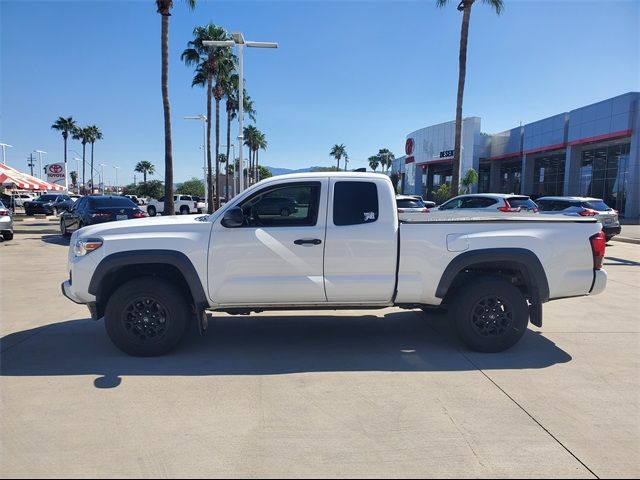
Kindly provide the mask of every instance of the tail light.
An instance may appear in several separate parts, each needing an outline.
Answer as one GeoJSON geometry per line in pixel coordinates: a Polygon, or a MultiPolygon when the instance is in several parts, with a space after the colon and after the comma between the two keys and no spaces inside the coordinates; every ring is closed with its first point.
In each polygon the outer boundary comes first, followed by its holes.
{"type": "Polygon", "coordinates": [[[509,213],[521,212],[521,207],[511,207],[511,206],[507,200],[506,199],[504,200],[505,206],[501,207],[498,208],[499,211],[509,213]]]}
{"type": "Polygon", "coordinates": [[[613,211],[615,215],[619,215],[619,211],[615,209],[613,209],[613,211]]]}
{"type": "Polygon", "coordinates": [[[598,212],[592,209],[584,209],[578,212],[578,214],[582,216],[595,216],[599,213],[598,212]]]}
{"type": "Polygon", "coordinates": [[[398,213],[403,213],[406,211],[402,208],[398,208],[397,211],[398,209],[398,213]]]}
{"type": "Polygon", "coordinates": [[[429,213],[429,209],[427,208],[423,208],[421,211],[424,213],[429,213]]]}
{"type": "Polygon", "coordinates": [[[144,212],[140,211],[137,211],[133,213],[132,218],[144,218],[145,216],[144,212]]]}
{"type": "Polygon", "coordinates": [[[8,216],[10,214],[9,210],[4,209],[0,209],[0,216],[8,216]]]}
{"type": "Polygon", "coordinates": [[[593,257],[593,264],[595,270],[600,270],[602,267],[602,263],[605,255],[606,243],[606,235],[601,231],[590,237],[590,241],[593,257]]]}

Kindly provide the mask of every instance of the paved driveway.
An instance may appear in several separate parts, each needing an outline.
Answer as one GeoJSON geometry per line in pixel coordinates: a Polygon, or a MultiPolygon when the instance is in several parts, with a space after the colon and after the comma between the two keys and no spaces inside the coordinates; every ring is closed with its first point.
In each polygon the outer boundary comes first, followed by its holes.
{"type": "Polygon", "coordinates": [[[612,242],[605,263],[611,279],[608,290],[600,296],[547,303],[543,329],[531,328],[521,343],[507,353],[490,355],[467,352],[451,334],[445,316],[393,309],[359,312],[263,314],[246,317],[216,316],[205,339],[192,336],[173,355],[152,359],[127,358],[109,343],[102,324],[90,321],[86,309],[62,298],[58,286],[65,277],[66,242],[48,230],[52,225],[34,223],[32,227],[22,225],[13,242],[0,243],[1,284],[0,467],[1,477],[138,477],[142,476],[279,477],[323,476],[374,477],[640,477],[640,246],[612,242]]]}

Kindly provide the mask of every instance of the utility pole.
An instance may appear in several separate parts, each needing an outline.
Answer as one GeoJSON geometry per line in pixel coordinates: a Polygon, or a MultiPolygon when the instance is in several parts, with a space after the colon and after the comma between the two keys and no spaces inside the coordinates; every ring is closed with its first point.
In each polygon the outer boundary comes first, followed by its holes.
{"type": "Polygon", "coordinates": [[[33,173],[33,169],[35,165],[33,157],[33,154],[31,153],[28,158],[29,160],[28,165],[30,168],[31,175],[33,178],[34,171],[33,173]]]}

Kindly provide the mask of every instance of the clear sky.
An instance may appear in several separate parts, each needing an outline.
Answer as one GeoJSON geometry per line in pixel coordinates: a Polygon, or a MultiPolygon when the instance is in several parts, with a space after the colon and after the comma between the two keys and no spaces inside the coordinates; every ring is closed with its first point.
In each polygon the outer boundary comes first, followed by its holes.
{"type": "MultiPolygon", "coordinates": [[[[236,1],[200,0],[195,11],[189,11],[182,0],[176,0],[170,28],[170,81],[176,182],[201,175],[201,124],[182,117],[206,112],[205,90],[191,87],[192,70],[181,63],[179,57],[191,37],[193,28],[211,21],[233,31],[242,31],[248,40],[280,42],[279,50],[246,50],[245,61],[246,88],[256,103],[258,128],[265,132],[270,148],[260,156],[262,165],[291,168],[334,164],[328,153],[334,143],[345,143],[353,167],[364,166],[368,157],[384,146],[401,156],[406,134],[422,127],[454,119],[457,81],[460,16],[452,2],[447,9],[437,9],[435,0],[393,1],[236,1]]],[[[119,184],[132,181],[134,164],[145,159],[157,165],[156,179],[163,176],[163,123],[160,84],[160,18],[152,1],[0,1],[0,94],[0,141],[15,146],[7,151],[8,164],[27,170],[26,156],[37,148],[48,152],[47,162],[62,160],[62,138],[49,127],[58,116],[73,116],[81,125],[96,124],[103,130],[104,140],[96,144],[96,162],[119,166],[119,184]]],[[[634,1],[507,1],[501,17],[478,0],[472,10],[464,116],[481,116],[483,131],[492,133],[640,88],[639,59],[640,2],[634,1]]],[[[81,153],[81,144],[70,141],[70,148],[81,153]]],[[[107,169],[107,183],[113,182],[113,169],[107,169]]]]}

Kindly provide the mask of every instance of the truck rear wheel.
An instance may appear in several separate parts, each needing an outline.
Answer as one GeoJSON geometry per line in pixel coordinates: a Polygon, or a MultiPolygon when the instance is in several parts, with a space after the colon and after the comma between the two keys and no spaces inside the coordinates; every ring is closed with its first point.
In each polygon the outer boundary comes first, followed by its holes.
{"type": "Polygon", "coordinates": [[[529,317],[528,305],[522,292],[512,284],[502,278],[492,277],[480,277],[464,285],[456,292],[451,301],[451,310],[455,328],[460,338],[470,349],[481,352],[500,352],[508,349],[517,343],[525,333],[527,328],[529,317]]]}
{"type": "Polygon", "coordinates": [[[156,212],[157,214],[155,207],[151,206],[150,205],[147,209],[147,214],[152,217],[156,216],[156,212]]]}
{"type": "Polygon", "coordinates": [[[190,305],[182,292],[165,280],[155,277],[148,276],[134,279],[120,286],[109,299],[105,311],[105,326],[110,339],[118,348],[129,355],[146,357],[162,355],[174,349],[185,335],[191,313],[190,305]]]}

